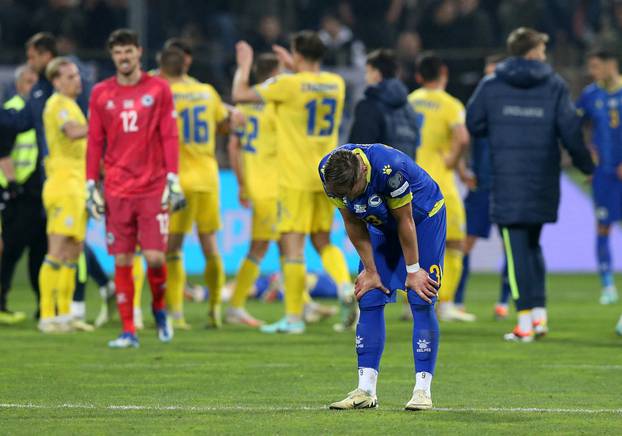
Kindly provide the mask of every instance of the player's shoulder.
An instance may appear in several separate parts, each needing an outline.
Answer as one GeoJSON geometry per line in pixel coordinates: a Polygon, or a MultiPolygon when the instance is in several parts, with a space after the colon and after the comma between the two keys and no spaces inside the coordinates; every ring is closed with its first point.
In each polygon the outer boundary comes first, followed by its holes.
{"type": "Polygon", "coordinates": [[[91,91],[91,96],[96,96],[113,88],[117,87],[116,79],[115,75],[108,78],[100,81],[96,83],[93,87],[91,91]]]}
{"type": "Polygon", "coordinates": [[[168,81],[158,75],[151,75],[147,73],[143,73],[142,82],[151,86],[163,89],[170,90],[170,85],[168,81]]]}
{"type": "Polygon", "coordinates": [[[601,93],[602,89],[598,84],[594,82],[586,86],[582,91],[581,96],[584,98],[588,98],[596,95],[601,93]]]}
{"type": "Polygon", "coordinates": [[[418,88],[410,93],[408,96],[408,100],[412,102],[412,101],[420,99],[424,97],[426,92],[425,89],[421,88],[418,88]]]}
{"type": "Polygon", "coordinates": [[[289,73],[281,73],[267,79],[263,82],[257,85],[257,87],[262,88],[266,88],[277,84],[281,85],[285,85],[298,82],[299,78],[297,74],[289,73]]]}

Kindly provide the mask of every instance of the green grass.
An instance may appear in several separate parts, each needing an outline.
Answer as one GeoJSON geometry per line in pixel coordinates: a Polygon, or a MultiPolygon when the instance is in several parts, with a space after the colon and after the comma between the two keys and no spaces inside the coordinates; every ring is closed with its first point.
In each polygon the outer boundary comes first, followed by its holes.
{"type": "MultiPolygon", "coordinates": [[[[333,334],[330,321],[311,326],[303,336],[268,336],[242,328],[226,327],[220,331],[203,330],[205,305],[187,304],[188,319],[196,328],[189,332],[178,332],[172,344],[159,344],[151,325],[140,336],[140,350],[108,350],[105,343],[119,332],[117,322],[93,333],[45,336],[35,331],[34,322],[0,329],[0,434],[297,434],[551,434],[622,434],[622,338],[616,337],[612,331],[622,306],[604,307],[597,305],[598,283],[594,276],[555,276],[550,278],[550,337],[534,344],[509,344],[501,341],[501,335],[513,328],[513,321],[493,322],[490,310],[497,294],[498,278],[487,275],[474,276],[468,294],[469,307],[480,319],[472,325],[443,324],[440,355],[432,393],[437,411],[410,413],[401,410],[410,396],[413,384],[410,324],[398,321],[400,307],[392,304],[387,311],[387,340],[378,386],[379,410],[336,412],[325,409],[327,403],[341,398],[356,385],[356,365],[352,334],[333,334]],[[516,411],[511,408],[568,409],[553,411],[516,411]],[[138,410],[115,409],[109,406],[139,406],[138,410]],[[598,413],[587,413],[584,409],[607,409],[598,413]]],[[[13,309],[32,311],[32,295],[23,282],[10,296],[13,309]]],[[[281,314],[281,305],[251,303],[250,310],[270,321],[281,314]]],[[[89,292],[91,317],[96,310],[96,293],[89,292]]]]}

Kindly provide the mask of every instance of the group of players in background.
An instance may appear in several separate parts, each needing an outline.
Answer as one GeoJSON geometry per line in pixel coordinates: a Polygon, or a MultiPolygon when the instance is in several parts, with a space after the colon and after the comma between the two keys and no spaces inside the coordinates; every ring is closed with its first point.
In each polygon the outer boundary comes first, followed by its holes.
{"type": "MultiPolygon", "coordinates": [[[[108,343],[111,348],[137,347],[133,266],[138,253],[145,259],[158,337],[163,342],[172,341],[174,329],[187,329],[183,306],[186,279],[181,248],[185,236],[196,226],[206,264],[204,281],[209,291],[208,325],[221,327],[221,294],[226,277],[215,237],[220,225],[218,164],[215,156],[216,135],[228,135],[228,153],[238,182],[240,203],[252,210],[252,239],[249,251],[238,272],[225,321],[257,328],[266,333],[304,333],[304,307],[313,304],[306,290],[304,244],[308,235],[327,273],[336,284],[342,312],[338,331],[357,327],[356,341],[359,358],[359,389],[331,408],[375,407],[375,382],[384,341],[384,304],[395,299],[395,290],[407,290],[408,313],[414,318],[413,347],[417,369],[415,393],[406,407],[418,410],[431,407],[430,387],[438,345],[438,325],[433,303],[441,321],[475,321],[475,316],[465,311],[463,302],[469,269],[469,254],[477,238],[488,238],[491,228],[488,211],[490,177],[486,139],[469,140],[463,105],[445,91],[450,73],[440,58],[428,53],[418,62],[420,87],[407,98],[417,114],[420,139],[416,162],[387,145],[347,145],[337,149],[345,97],[345,82],[340,76],[320,69],[324,46],[315,32],[303,31],[292,36],[291,51],[276,45],[273,52],[256,55],[245,41],[236,45],[237,68],[231,92],[235,107],[225,104],[214,88],[188,75],[192,51],[180,40],[169,41],[158,55],[159,69],[148,73],[141,70],[141,48],[136,33],[123,28],[110,34],[108,46],[117,74],[92,89],[87,119],[75,100],[82,90],[78,68],[70,58],[55,57],[44,70],[55,91],[46,104],[43,118],[49,153],[45,161],[44,203],[47,214],[48,251],[40,271],[40,330],[46,334],[89,328],[71,315],[71,302],[88,218],[105,219],[108,250],[115,260],[114,288],[122,327],[121,335],[108,343]],[[279,243],[284,291],[285,316],[273,324],[264,324],[245,309],[246,300],[261,271],[259,265],[272,241],[279,243]],[[329,240],[336,205],[341,210],[348,234],[361,256],[361,273],[353,284],[343,252],[329,240]],[[470,189],[464,203],[456,179],[460,178],[470,189]],[[471,169],[467,164],[469,143],[472,147],[471,169]],[[364,204],[348,200],[364,196],[364,204]]],[[[586,88],[576,105],[590,125],[591,139],[599,163],[593,181],[598,231],[597,251],[602,287],[601,304],[615,303],[618,298],[613,278],[609,241],[610,224],[622,219],[622,155],[619,112],[622,85],[615,56],[603,50],[589,54],[588,66],[595,83],[586,88]]],[[[505,278],[495,315],[506,318],[510,290],[505,278]]],[[[486,74],[492,74],[500,56],[486,61],[486,74]]],[[[374,66],[367,64],[368,74],[374,75],[374,66]]]]}

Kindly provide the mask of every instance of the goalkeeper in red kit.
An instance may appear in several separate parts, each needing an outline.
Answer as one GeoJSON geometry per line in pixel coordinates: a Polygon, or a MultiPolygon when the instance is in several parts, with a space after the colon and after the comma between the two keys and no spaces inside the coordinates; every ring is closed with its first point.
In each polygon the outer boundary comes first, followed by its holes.
{"type": "Polygon", "coordinates": [[[167,241],[169,213],[185,206],[185,201],[177,177],[179,147],[177,126],[172,94],[167,83],[142,71],[140,67],[141,49],[136,32],[126,29],[113,31],[108,40],[108,48],[116,68],[116,75],[97,84],[93,89],[90,100],[87,157],[87,210],[95,219],[105,215],[108,252],[115,257],[115,279],[117,303],[124,330],[118,338],[109,342],[111,348],[138,347],[133,318],[134,289],[132,275],[132,264],[136,245],[140,246],[148,265],[147,276],[153,297],[152,308],[157,327],[159,340],[169,342],[174,334],[166,313],[164,300],[166,277],[165,253],[167,241]],[[103,195],[100,189],[100,164],[103,159],[103,195]]]}

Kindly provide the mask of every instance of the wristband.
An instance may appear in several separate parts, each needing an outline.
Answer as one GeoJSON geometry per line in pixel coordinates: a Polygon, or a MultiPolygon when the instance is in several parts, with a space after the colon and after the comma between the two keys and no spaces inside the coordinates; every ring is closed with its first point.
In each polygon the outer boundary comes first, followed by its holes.
{"type": "Polygon", "coordinates": [[[406,270],[409,274],[418,272],[421,269],[419,264],[417,261],[417,263],[410,265],[406,265],[406,270]]]}

